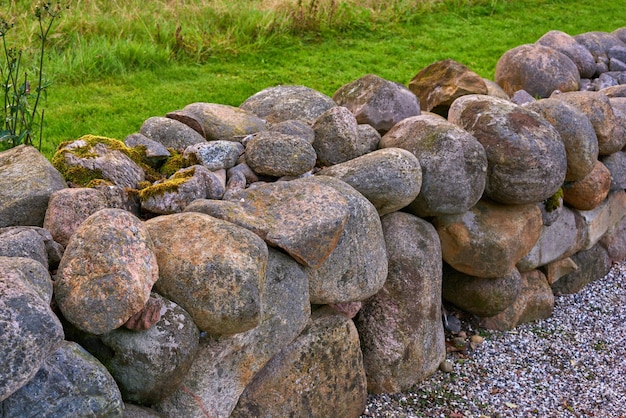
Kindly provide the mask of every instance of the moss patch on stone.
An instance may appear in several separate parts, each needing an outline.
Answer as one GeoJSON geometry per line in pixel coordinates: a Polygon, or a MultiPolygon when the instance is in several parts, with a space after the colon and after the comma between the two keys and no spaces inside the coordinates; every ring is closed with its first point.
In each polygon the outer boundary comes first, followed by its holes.
{"type": "Polygon", "coordinates": [[[168,148],[169,153],[170,151],[171,156],[167,158],[160,168],[159,173],[165,177],[169,177],[173,175],[181,169],[189,167],[198,163],[195,158],[186,158],[179,152],[173,149],[168,148]]]}
{"type": "Polygon", "coordinates": [[[544,201],[544,206],[547,212],[551,212],[558,209],[561,205],[561,200],[563,197],[563,189],[559,188],[557,192],[552,196],[544,201]]]}
{"type": "Polygon", "coordinates": [[[176,193],[181,185],[188,181],[195,173],[195,168],[192,167],[187,170],[182,170],[177,172],[167,180],[154,184],[139,191],[139,197],[141,201],[145,201],[153,197],[165,194],[166,193],[176,193]]]}

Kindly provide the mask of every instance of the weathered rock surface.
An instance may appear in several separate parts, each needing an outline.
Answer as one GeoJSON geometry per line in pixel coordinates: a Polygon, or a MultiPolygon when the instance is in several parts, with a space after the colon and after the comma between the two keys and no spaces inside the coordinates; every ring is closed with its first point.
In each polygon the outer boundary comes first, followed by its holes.
{"type": "Polygon", "coordinates": [[[542,219],[540,209],[534,204],[511,206],[498,204],[485,200],[480,200],[474,207],[464,214],[454,215],[444,215],[435,218],[434,222],[441,241],[443,260],[459,271],[469,275],[487,278],[496,278],[508,275],[515,266],[533,247],[538,242],[542,229],[542,219]]]}
{"type": "Polygon", "coordinates": [[[249,167],[257,174],[277,177],[288,176],[298,176],[307,172],[313,169],[315,165],[317,157],[315,150],[309,141],[299,136],[288,135],[270,131],[266,131],[255,135],[246,145],[245,159],[249,167]]]}
{"type": "Polygon", "coordinates": [[[63,253],[63,247],[52,239],[51,234],[45,229],[33,226],[15,226],[11,227],[0,228],[0,256],[13,257],[26,257],[39,262],[46,270],[50,267],[54,268],[58,265],[63,253]]]}
{"type": "Polygon", "coordinates": [[[543,98],[548,97],[556,90],[563,92],[577,91],[580,83],[580,75],[576,64],[566,55],[555,49],[538,44],[526,44],[514,48],[504,53],[496,64],[495,80],[507,94],[511,95],[518,90],[526,90],[531,96],[543,98]]]}
{"type": "Polygon", "coordinates": [[[22,225],[42,226],[49,199],[53,192],[67,187],[63,178],[50,162],[33,147],[22,145],[0,153],[0,227],[22,225]]]}
{"type": "Polygon", "coordinates": [[[215,335],[231,334],[245,331],[258,325],[260,318],[260,300],[267,262],[267,246],[258,236],[238,226],[201,213],[190,212],[156,217],[145,222],[145,226],[152,238],[159,266],[159,278],[154,287],[157,292],[179,305],[189,313],[200,330],[215,335]]]}
{"type": "Polygon", "coordinates": [[[599,151],[598,142],[593,126],[585,114],[572,105],[557,99],[548,98],[535,101],[527,105],[526,108],[536,112],[548,121],[558,132],[565,147],[567,166],[565,181],[571,181],[580,180],[591,172],[597,160],[599,151]]]}
{"type": "Polygon", "coordinates": [[[250,230],[265,240],[269,245],[276,246],[285,250],[300,263],[314,267],[319,267],[335,249],[350,215],[348,204],[345,198],[334,189],[323,184],[306,182],[304,178],[292,181],[270,183],[247,189],[229,196],[230,201],[204,200],[197,200],[185,210],[200,212],[234,223],[250,230]]]}
{"type": "Polygon", "coordinates": [[[563,199],[567,204],[576,209],[583,210],[591,210],[600,205],[606,199],[611,187],[611,174],[607,167],[600,162],[597,159],[591,172],[580,180],[566,183],[563,187],[563,199]]]}
{"type": "Polygon", "coordinates": [[[422,172],[422,184],[419,195],[408,207],[408,211],[422,217],[459,213],[463,213],[476,204],[484,192],[487,173],[487,158],[484,148],[471,134],[446,120],[433,115],[425,114],[403,120],[383,137],[379,146],[382,148],[395,147],[407,150],[416,156],[419,161],[422,172]]]}
{"type": "Polygon", "coordinates": [[[609,229],[599,242],[607,251],[611,262],[621,262],[626,261],[626,213],[622,219],[622,220],[613,227],[609,229]]]}
{"type": "Polygon", "coordinates": [[[626,152],[622,151],[619,151],[608,156],[603,157],[601,160],[602,164],[609,170],[611,179],[610,188],[611,191],[616,191],[626,189],[626,152]]]}
{"type": "Polygon", "coordinates": [[[625,215],[624,210],[626,206],[626,192],[622,191],[610,192],[606,200],[592,210],[586,211],[576,211],[582,217],[584,227],[586,231],[582,245],[582,249],[588,249],[595,245],[604,235],[618,224],[625,215]]]}
{"type": "Polygon", "coordinates": [[[569,294],[577,292],[589,283],[605,276],[609,271],[611,267],[610,259],[606,250],[599,243],[587,250],[581,251],[570,258],[577,264],[578,269],[560,278],[555,282],[551,286],[554,293],[569,294]]]}
{"type": "Polygon", "coordinates": [[[295,339],[307,325],[310,314],[307,279],[302,267],[291,258],[277,250],[269,249],[266,279],[262,299],[262,319],[256,328],[220,340],[205,338],[201,341],[198,353],[189,372],[178,390],[154,407],[168,416],[203,417],[229,417],[244,389],[271,358],[295,339]]]}
{"type": "Polygon", "coordinates": [[[239,108],[227,105],[200,102],[187,105],[181,110],[168,113],[167,117],[183,123],[192,128],[209,141],[223,140],[240,142],[246,136],[253,133],[266,130],[267,126],[266,121],[249,112],[239,108]]]}
{"type": "Polygon", "coordinates": [[[312,146],[317,154],[317,166],[329,166],[347,161],[365,154],[371,151],[366,144],[361,144],[358,128],[358,124],[356,118],[347,108],[340,106],[336,106],[323,113],[313,122],[312,127],[315,132],[315,139],[312,146]]]}
{"type": "Polygon", "coordinates": [[[337,191],[347,202],[349,212],[349,216],[335,248],[328,258],[317,268],[307,268],[311,304],[332,304],[365,300],[376,293],[382,288],[388,273],[388,265],[384,237],[379,217],[375,207],[362,195],[346,183],[333,177],[321,176],[315,176],[301,180],[305,184],[311,183],[325,187],[330,187],[337,191]]]}
{"type": "Polygon", "coordinates": [[[65,318],[79,329],[95,334],[102,334],[119,327],[144,307],[150,295],[150,290],[158,278],[158,267],[151,238],[141,221],[133,215],[120,209],[104,209],[88,217],[79,227],[69,242],[59,266],[55,287],[56,301],[65,318]]]}
{"type": "Polygon", "coordinates": [[[495,316],[485,318],[481,318],[480,325],[485,328],[498,330],[502,331],[511,329],[520,324],[547,318],[551,316],[554,308],[554,295],[545,275],[540,270],[533,270],[521,274],[521,289],[519,294],[511,305],[495,316]]]}
{"type": "Polygon", "coordinates": [[[188,147],[197,143],[202,143],[206,141],[203,136],[189,126],[179,121],[165,117],[152,117],[143,122],[139,133],[163,145],[168,148],[172,148],[181,151],[188,147]]]}
{"type": "Polygon", "coordinates": [[[43,225],[50,233],[56,242],[66,247],[69,240],[81,223],[91,215],[100,210],[107,208],[107,200],[104,194],[95,189],[89,188],[67,188],[56,191],[52,194],[49,201],[43,225]]]}
{"type": "Polygon", "coordinates": [[[591,31],[575,35],[574,38],[577,42],[585,47],[592,54],[596,61],[600,61],[604,58],[608,58],[608,52],[612,47],[621,46],[626,46],[626,45],[617,35],[607,32],[591,31]]]}
{"type": "Polygon", "coordinates": [[[432,112],[446,116],[448,109],[454,100],[464,95],[471,94],[488,94],[487,86],[483,79],[477,74],[464,65],[453,60],[449,59],[434,63],[422,69],[409,83],[409,88],[419,99],[420,105],[423,110],[432,112]]]}
{"type": "Polygon", "coordinates": [[[358,123],[372,125],[379,133],[383,134],[390,130],[396,123],[408,117],[420,115],[420,103],[416,96],[404,86],[372,74],[368,74],[339,88],[333,95],[333,99],[338,105],[348,108],[355,116],[358,123]]]}
{"type": "Polygon", "coordinates": [[[543,201],[553,195],[561,186],[565,178],[567,167],[565,147],[556,129],[536,113],[501,99],[480,95],[467,95],[456,100],[450,108],[449,120],[472,134],[483,146],[487,154],[488,166],[485,195],[499,202],[507,204],[520,204],[543,201]]]}
{"type": "Polygon", "coordinates": [[[53,290],[53,283],[49,271],[40,263],[30,258],[15,256],[0,256],[0,275],[10,276],[13,277],[14,272],[18,272],[19,280],[31,290],[38,294],[42,300],[48,303],[52,302],[53,290]]]}
{"type": "Polygon", "coordinates": [[[230,169],[236,165],[239,157],[244,151],[244,146],[237,142],[222,140],[215,140],[209,142],[197,143],[186,148],[183,154],[184,158],[193,159],[211,171],[223,169],[230,169]]]}
{"type": "Polygon", "coordinates": [[[281,86],[270,87],[263,90],[246,99],[240,106],[241,109],[248,111],[273,124],[289,120],[300,120],[308,124],[312,124],[315,119],[332,107],[336,106],[335,102],[329,97],[315,90],[304,86],[294,85],[279,85],[281,86]]]}
{"type": "Polygon", "coordinates": [[[297,339],[270,360],[243,393],[231,417],[269,416],[328,417],[333,416],[351,418],[359,417],[364,409],[367,396],[366,377],[364,372],[358,334],[352,321],[328,308],[323,308],[314,313],[308,325],[297,339]]]}
{"type": "Polygon", "coordinates": [[[594,57],[585,46],[581,44],[573,37],[564,32],[556,30],[551,30],[545,34],[536,41],[537,44],[552,48],[562,53],[572,60],[577,68],[581,78],[591,78],[594,74],[596,70],[596,63],[594,57]]]}
{"type": "Polygon", "coordinates": [[[361,341],[364,365],[368,379],[368,393],[394,393],[404,391],[434,373],[445,358],[445,341],[441,315],[441,278],[442,274],[441,251],[438,235],[431,224],[410,214],[397,212],[382,218],[389,264],[389,272],[384,287],[374,296],[366,300],[355,321],[361,341]]]}
{"type": "Polygon", "coordinates": [[[55,416],[108,417],[122,417],[124,406],[118,387],[111,376],[101,364],[78,344],[65,340],[55,353],[48,357],[33,378],[10,397],[0,404],[0,409],[3,417],[51,417],[55,416]]]}
{"type": "Polygon", "coordinates": [[[442,290],[443,299],[453,304],[467,312],[480,317],[490,317],[498,314],[512,305],[522,289],[522,279],[520,273],[515,267],[502,277],[490,278],[485,278],[468,275],[453,269],[448,265],[444,263],[443,269],[442,290]]]}
{"type": "MultiPolygon", "coordinates": [[[[64,336],[63,330],[57,317],[50,308],[49,274],[47,277],[23,259],[0,257],[0,317],[0,350],[2,354],[0,361],[0,402],[4,400],[23,386],[35,375],[46,359],[60,346],[64,336]]],[[[1,411],[4,404],[0,403],[1,411]]]]}
{"type": "Polygon", "coordinates": [[[275,123],[269,127],[269,131],[274,132],[280,133],[293,136],[297,136],[305,140],[310,144],[312,144],[315,138],[315,133],[310,125],[300,120],[286,120],[286,121],[275,123]]]}
{"type": "Polygon", "coordinates": [[[150,166],[155,166],[166,159],[171,156],[171,154],[164,145],[147,137],[140,133],[135,133],[127,136],[123,141],[126,146],[131,148],[138,147],[143,147],[145,155],[146,161],[152,165],[150,166]]]}
{"type": "Polygon", "coordinates": [[[422,171],[419,161],[416,156],[406,150],[398,148],[384,148],[351,160],[322,169],[316,174],[338,178],[347,183],[368,199],[376,208],[380,216],[402,209],[412,202],[420,193],[422,182],[422,171]]]}

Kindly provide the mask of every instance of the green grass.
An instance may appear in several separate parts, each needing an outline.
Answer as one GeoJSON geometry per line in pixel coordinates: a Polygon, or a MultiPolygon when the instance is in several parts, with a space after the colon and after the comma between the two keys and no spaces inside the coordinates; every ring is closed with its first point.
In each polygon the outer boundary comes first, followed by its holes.
{"type": "MultiPolygon", "coordinates": [[[[260,1],[190,0],[108,0],[75,0],[55,28],[45,71],[53,81],[46,102],[43,153],[50,158],[59,142],[90,134],[121,138],[138,130],[144,120],[198,101],[237,105],[256,92],[278,84],[301,84],[331,95],[341,86],[368,73],[405,84],[422,68],[435,61],[450,58],[457,60],[483,76],[493,79],[496,62],[504,52],[518,45],[533,42],[549,30],[560,30],[573,35],[588,31],[612,31],[626,24],[626,11],[615,0],[469,0],[368,2],[364,0],[344,2],[329,0],[260,1]]],[[[16,37],[23,45],[32,41],[32,19],[27,18],[30,0],[10,0],[8,12],[19,17],[16,21],[16,37]]]]}

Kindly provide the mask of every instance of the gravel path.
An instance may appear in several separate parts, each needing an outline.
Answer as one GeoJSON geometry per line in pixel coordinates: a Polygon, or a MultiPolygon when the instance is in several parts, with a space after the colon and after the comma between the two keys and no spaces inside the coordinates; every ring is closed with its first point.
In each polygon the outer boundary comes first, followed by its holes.
{"type": "Polygon", "coordinates": [[[368,397],[368,405],[363,417],[436,417],[467,418],[526,417],[585,417],[618,418],[626,417],[626,263],[615,264],[607,276],[588,285],[577,294],[557,296],[553,316],[548,319],[518,326],[512,331],[505,332],[478,330],[464,322],[467,335],[480,334],[485,340],[480,344],[469,344],[466,350],[448,353],[447,358],[452,364],[452,373],[438,372],[406,393],[372,396],[368,397]]]}

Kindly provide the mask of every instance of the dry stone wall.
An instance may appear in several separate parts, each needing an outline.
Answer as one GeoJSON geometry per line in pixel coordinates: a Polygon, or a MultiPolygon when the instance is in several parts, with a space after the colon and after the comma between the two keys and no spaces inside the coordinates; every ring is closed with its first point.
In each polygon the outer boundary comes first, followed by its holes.
{"type": "Polygon", "coordinates": [[[237,107],[200,102],[149,120],[123,141],[89,135],[60,145],[51,163],[33,148],[22,146],[0,153],[0,389],[0,417],[70,413],[77,416],[228,417],[268,416],[357,417],[364,411],[367,394],[403,391],[436,372],[446,356],[445,324],[450,332],[453,317],[443,304],[474,316],[483,327],[504,330],[551,315],[555,293],[572,293],[607,273],[611,264],[626,257],[626,27],[611,33],[593,32],[574,36],[553,30],[534,43],[509,50],[497,63],[495,82],[482,78],[460,63],[448,59],[425,67],[405,86],[370,74],[341,87],[332,98],[304,86],[272,86],[254,95],[237,107]]]}

